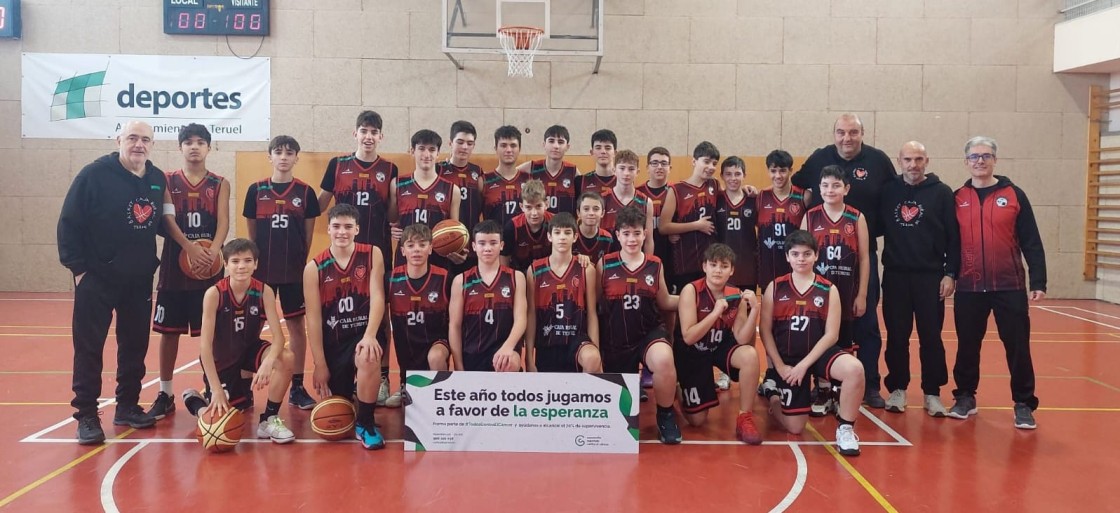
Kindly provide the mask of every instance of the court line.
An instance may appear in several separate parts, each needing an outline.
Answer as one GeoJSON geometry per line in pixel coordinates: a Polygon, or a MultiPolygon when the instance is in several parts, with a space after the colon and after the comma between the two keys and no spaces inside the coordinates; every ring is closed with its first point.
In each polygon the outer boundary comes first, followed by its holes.
{"type": "Polygon", "coordinates": [[[0,301],[14,301],[23,302],[28,301],[51,302],[73,302],[73,298],[0,298],[0,301]]]}
{"type": "MultiPolygon", "coordinates": [[[[101,445],[78,457],[46,475],[29,484],[0,500],[0,509],[45,483],[108,448],[111,445],[107,443],[101,445]]],[[[135,429],[130,428],[113,438],[105,441],[118,441],[135,432],[135,429]]],[[[70,441],[76,443],[75,439],[70,441]]]]}
{"type": "MultiPolygon", "coordinates": [[[[146,442],[152,444],[198,444],[197,439],[193,438],[147,438],[119,439],[106,440],[106,444],[123,443],[135,443],[146,442]]],[[[824,440],[805,440],[801,441],[764,441],[762,445],[767,446],[816,446],[833,445],[837,443],[824,440]]],[[[722,446],[727,445],[749,447],[742,442],[737,440],[698,440],[694,441],[684,440],[680,445],[722,446]]],[[[328,441],[322,439],[308,438],[295,440],[291,443],[314,444],[359,444],[357,440],[328,441]]],[[[35,443],[61,443],[76,444],[76,438],[38,438],[33,440],[24,440],[20,442],[35,443]]],[[[902,447],[907,445],[892,441],[874,441],[870,442],[860,442],[862,446],[902,447]]],[[[244,438],[238,443],[259,444],[273,443],[268,439],[244,438]]],[[[662,444],[659,440],[640,440],[639,444],[662,444]]],[[[385,443],[390,444],[404,443],[404,439],[387,439],[385,443]]]]}
{"type": "MultiPolygon", "coordinates": [[[[882,494],[843,456],[838,453],[834,447],[825,444],[825,448],[873,498],[886,511],[892,513],[899,513],[882,494]]],[[[806,429],[816,438],[822,442],[825,438],[810,424],[806,424],[806,429]]],[[[861,446],[864,443],[860,442],[861,446]]]]}
{"type": "Polygon", "coordinates": [[[794,455],[797,465],[797,474],[791,490],[787,494],[771,511],[771,513],[781,513],[787,510],[797,498],[803,490],[807,477],[808,469],[804,454],[798,445],[790,445],[790,448],[794,455]]]}
{"type": "Polygon", "coordinates": [[[1062,312],[1056,311],[1048,307],[1043,307],[1034,307],[1054,314],[1055,314],[1091,323],[1117,330],[1120,330],[1120,327],[1096,321],[1082,317],[1062,312]]]}
{"type": "MultiPolygon", "coordinates": [[[[1091,413],[1102,412],[1109,413],[1120,412],[1120,407],[1039,407],[1036,411],[1070,412],[1077,413],[1091,413]]],[[[985,406],[977,408],[980,410],[997,410],[1008,411],[1013,410],[1014,406],[985,406]]],[[[922,406],[910,405],[907,409],[924,409],[922,406]]]]}
{"type": "Polygon", "coordinates": [[[1050,308],[1063,308],[1072,309],[1095,315],[1116,319],[1120,320],[1120,316],[1116,316],[1103,313],[1099,312],[1090,311],[1079,307],[1059,306],[1054,306],[1050,308]]]}
{"type": "Polygon", "coordinates": [[[874,415],[873,415],[865,408],[861,406],[859,411],[873,423],[897,441],[902,446],[911,447],[913,444],[903,437],[896,431],[889,426],[883,421],[874,415]]]}
{"type": "Polygon", "coordinates": [[[113,496],[113,485],[117,476],[126,463],[138,452],[149,444],[146,442],[141,442],[131,449],[118,459],[108,471],[103,479],[100,490],[100,496],[102,507],[106,513],[121,513],[115,503],[113,496]]]}
{"type": "Polygon", "coordinates": [[[68,402],[0,402],[0,406],[67,406],[71,404],[68,402]]]}

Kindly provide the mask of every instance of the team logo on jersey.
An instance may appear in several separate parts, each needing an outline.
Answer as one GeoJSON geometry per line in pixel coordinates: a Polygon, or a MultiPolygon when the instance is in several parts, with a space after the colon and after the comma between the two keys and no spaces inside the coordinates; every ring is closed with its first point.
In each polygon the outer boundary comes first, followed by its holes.
{"type": "Polygon", "coordinates": [[[714,187],[710,186],[707,189],[709,195],[714,195],[714,187]]]}
{"type": "Polygon", "coordinates": [[[210,188],[206,189],[205,193],[208,199],[214,199],[215,195],[215,189],[213,188],[210,188]]]}
{"type": "Polygon", "coordinates": [[[830,267],[827,263],[822,261],[816,265],[816,272],[821,275],[826,275],[829,271],[830,267]]]}
{"type": "Polygon", "coordinates": [[[998,197],[996,200],[996,205],[999,207],[1005,207],[1009,204],[1007,198],[1003,197],[998,197]]]}
{"type": "Polygon", "coordinates": [[[896,222],[903,226],[915,226],[919,224],[924,211],[924,209],[922,205],[912,201],[907,201],[898,205],[896,212],[896,222]]]}
{"type": "Polygon", "coordinates": [[[570,179],[566,178],[562,180],[562,187],[565,188],[571,188],[572,184],[570,179]]]}
{"type": "Polygon", "coordinates": [[[477,181],[479,177],[479,173],[476,171],[472,171],[471,174],[472,180],[473,180],[477,181]]]}
{"type": "Polygon", "coordinates": [[[434,303],[438,302],[439,296],[438,292],[432,292],[428,294],[428,298],[429,302],[434,303]]]}
{"type": "Polygon", "coordinates": [[[579,278],[573,278],[573,288],[579,287],[580,286],[580,282],[579,278]]]}
{"type": "Polygon", "coordinates": [[[743,210],[743,216],[747,217],[751,217],[754,214],[753,209],[748,208],[743,210]]]}
{"type": "Polygon", "coordinates": [[[865,168],[859,167],[854,169],[852,173],[854,177],[858,180],[866,180],[869,174],[865,168]]]}
{"type": "Polygon", "coordinates": [[[297,208],[301,206],[302,202],[301,198],[296,197],[292,199],[292,203],[294,207],[298,207],[297,208]]]}
{"type": "Polygon", "coordinates": [[[326,325],[332,329],[333,329],[337,326],[339,322],[335,316],[333,316],[324,323],[328,324],[326,325]]]}
{"type": "Polygon", "coordinates": [[[645,277],[645,282],[647,286],[653,286],[655,281],[655,279],[653,275],[647,274],[645,277]]]}
{"type": "Polygon", "coordinates": [[[250,315],[255,315],[253,316],[259,315],[259,310],[257,306],[254,305],[249,308],[250,315]]]}
{"type": "Polygon", "coordinates": [[[821,296],[815,296],[813,300],[814,306],[818,308],[822,307],[824,304],[824,298],[821,296]]]}
{"type": "Polygon", "coordinates": [[[844,231],[846,235],[853,235],[855,232],[855,226],[853,223],[849,223],[844,226],[844,231]]]}
{"type": "Polygon", "coordinates": [[[772,238],[768,237],[762,241],[764,245],[765,245],[767,249],[773,249],[778,243],[778,241],[777,241],[772,238]]]}
{"type": "Polygon", "coordinates": [[[379,182],[385,182],[387,177],[386,176],[384,172],[380,171],[378,171],[375,175],[375,179],[379,182]]]}
{"type": "Polygon", "coordinates": [[[136,229],[146,229],[153,225],[156,218],[154,204],[147,198],[141,197],[133,200],[128,204],[127,215],[129,224],[136,229]]]}
{"type": "Polygon", "coordinates": [[[446,197],[446,195],[445,194],[441,192],[437,192],[434,197],[437,203],[441,203],[445,201],[446,197]]]}
{"type": "Polygon", "coordinates": [[[366,266],[362,265],[357,265],[354,272],[356,279],[360,281],[364,279],[367,271],[366,266]]]}
{"type": "Polygon", "coordinates": [[[506,286],[503,286],[500,291],[500,294],[505,298],[509,298],[511,295],[511,291],[510,287],[506,286]]]}
{"type": "Polygon", "coordinates": [[[545,325],[542,330],[545,337],[548,337],[550,334],[552,329],[552,325],[545,325]]]}
{"type": "Polygon", "coordinates": [[[789,206],[790,213],[794,215],[798,214],[801,207],[800,203],[792,202],[789,206]]]}

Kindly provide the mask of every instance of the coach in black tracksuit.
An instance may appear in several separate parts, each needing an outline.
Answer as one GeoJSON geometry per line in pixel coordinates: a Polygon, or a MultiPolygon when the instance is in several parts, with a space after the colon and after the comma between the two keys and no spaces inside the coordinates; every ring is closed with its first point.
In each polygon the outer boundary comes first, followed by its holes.
{"type": "Polygon", "coordinates": [[[156,234],[163,215],[163,202],[166,185],[165,174],[147,159],[154,139],[152,129],[147,123],[132,122],[125,125],[118,139],[119,151],[99,158],[83,168],[74,180],[65,198],[57,229],[60,262],[74,274],[75,290],[72,330],[74,349],[73,400],[80,444],[100,444],[105,438],[97,414],[97,400],[101,392],[102,355],[111,319],[116,311],[117,376],[115,425],[126,425],[136,428],[150,427],[155,423],[138,405],[148,346],[152,280],[159,261],[156,255],[156,234]]]}
{"type": "Polygon", "coordinates": [[[940,400],[940,388],[948,383],[946,356],[941,334],[945,313],[944,299],[952,295],[960,262],[959,229],[956,217],[953,191],[934,174],[926,174],[928,158],[924,145],[909,141],[901,148],[898,159],[902,175],[884,186],[881,200],[880,217],[884,227],[883,274],[883,313],[887,336],[885,359],[888,372],[883,384],[890,393],[887,403],[887,411],[902,413],[906,406],[906,390],[910,381],[909,339],[916,320],[920,348],[921,386],[924,397],[924,407],[930,416],[943,417],[947,412],[940,400]]]}
{"type": "Polygon", "coordinates": [[[954,318],[959,341],[954,373],[956,402],[948,415],[962,420],[977,413],[975,394],[979,384],[981,347],[990,314],[994,313],[999,337],[1003,343],[1010,375],[1015,427],[1022,429],[1036,429],[1033,411],[1039,406],[1035,393],[1035,376],[1030,350],[1030,323],[1026,287],[1028,279],[1023,266],[1024,257],[1029,267],[1029,295],[1032,302],[1044,299],[1047,284],[1045,253],[1032,208],[1024,192],[1005,177],[993,174],[997,162],[995,141],[986,137],[974,137],[965,146],[966,162],[972,178],[955,192],[956,213],[961,233],[961,264],[954,304],[954,318]]]}

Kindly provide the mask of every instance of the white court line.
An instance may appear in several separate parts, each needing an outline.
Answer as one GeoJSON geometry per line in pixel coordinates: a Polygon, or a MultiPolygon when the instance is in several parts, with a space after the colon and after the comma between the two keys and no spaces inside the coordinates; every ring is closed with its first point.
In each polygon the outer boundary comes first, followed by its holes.
{"type": "Polygon", "coordinates": [[[797,464],[797,474],[793,485],[785,497],[771,511],[771,513],[780,513],[786,511],[794,502],[803,490],[807,477],[808,469],[804,454],[798,445],[790,445],[790,449],[794,454],[797,464]]]}
{"type": "Polygon", "coordinates": [[[15,301],[24,302],[28,301],[51,302],[73,302],[73,298],[0,298],[0,301],[15,301]]]}
{"type": "Polygon", "coordinates": [[[1057,306],[1053,306],[1049,308],[1063,308],[1077,310],[1090,314],[1120,320],[1120,316],[1116,316],[1103,313],[1099,312],[1090,311],[1079,307],[1057,306]]]}
{"type": "MultiPolygon", "coordinates": [[[[123,439],[106,439],[105,444],[149,443],[154,444],[195,444],[199,442],[194,438],[160,438],[132,439],[127,438],[123,439]]],[[[817,441],[764,441],[762,445],[769,446],[813,446],[836,445],[835,441],[817,441]]],[[[742,442],[737,440],[727,441],[722,440],[702,441],[691,441],[685,440],[680,445],[698,445],[719,446],[726,445],[748,447],[742,442]]],[[[357,444],[358,440],[329,441],[321,439],[297,439],[292,443],[313,444],[357,444]]],[[[39,443],[60,443],[77,444],[76,438],[37,438],[32,440],[24,440],[20,442],[39,443]]],[[[897,447],[910,446],[909,443],[891,442],[867,442],[861,441],[860,446],[878,446],[897,447]]],[[[268,439],[244,438],[239,443],[259,444],[273,443],[268,439]]],[[[639,444],[661,444],[659,440],[640,440],[639,444]]],[[[384,441],[388,444],[404,443],[403,439],[390,439],[384,441]]],[[[428,451],[432,452],[443,452],[441,451],[428,451]]]]}
{"type": "MultiPolygon", "coordinates": [[[[21,442],[35,442],[40,436],[60,428],[71,422],[76,422],[72,416],[33,434],[21,440],[21,442]]],[[[173,370],[173,374],[177,374],[199,363],[197,359],[193,359],[188,363],[173,370]]],[[[141,389],[142,390],[158,383],[160,378],[158,376],[147,382],[142,384],[141,389]]],[[[116,402],[114,398],[106,400],[98,405],[97,409],[100,410],[116,402]]]]}
{"type": "MultiPolygon", "coordinates": [[[[897,441],[899,445],[909,447],[913,444],[903,437],[879,418],[871,414],[868,410],[861,406],[860,411],[862,414],[897,441]]],[[[863,444],[871,445],[867,442],[859,442],[863,444]]]]}
{"type": "Polygon", "coordinates": [[[120,457],[108,471],[103,479],[100,490],[100,496],[102,507],[106,513],[120,513],[115,503],[113,496],[113,487],[116,477],[124,466],[135,454],[148,445],[148,442],[141,442],[120,457]]]}
{"type": "Polygon", "coordinates": [[[1117,330],[1120,330],[1120,327],[1096,321],[1090,319],[1075,315],[1053,310],[1051,307],[1035,307],[1040,309],[1054,314],[1063,316],[1095,324],[1117,330]]]}

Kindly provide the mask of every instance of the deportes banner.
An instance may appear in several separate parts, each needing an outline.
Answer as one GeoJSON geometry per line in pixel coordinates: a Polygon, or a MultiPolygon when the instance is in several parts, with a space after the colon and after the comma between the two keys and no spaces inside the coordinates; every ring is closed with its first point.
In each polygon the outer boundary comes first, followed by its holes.
{"type": "Polygon", "coordinates": [[[215,140],[238,141],[268,141],[270,134],[270,58],[207,57],[140,55],[56,54],[23,53],[22,58],[22,133],[24,138],[97,139],[115,138],[123,123],[132,120],[142,120],[152,125],[157,140],[176,140],[181,126],[190,123],[206,125],[215,140]]]}
{"type": "Polygon", "coordinates": [[[404,447],[410,451],[480,451],[637,454],[638,450],[638,376],[634,374],[520,373],[408,371],[406,380],[411,402],[405,409],[404,447]]]}

